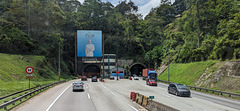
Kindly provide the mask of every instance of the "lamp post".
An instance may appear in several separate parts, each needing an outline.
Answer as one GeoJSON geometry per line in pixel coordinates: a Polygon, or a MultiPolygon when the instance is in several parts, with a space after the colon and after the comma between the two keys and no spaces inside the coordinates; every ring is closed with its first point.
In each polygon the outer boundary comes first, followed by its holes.
{"type": "Polygon", "coordinates": [[[58,72],[59,82],[60,80],[61,73],[60,64],[60,40],[59,43],[59,52],[58,57],[59,55],[58,60],[59,60],[58,63],[58,72]]]}
{"type": "Polygon", "coordinates": [[[117,60],[116,62],[117,64],[117,73],[116,71],[117,77],[117,81],[118,79],[118,45],[117,47],[117,52],[116,56],[117,60]]]}
{"type": "MultiPolygon", "coordinates": [[[[170,59],[169,55],[168,53],[168,84],[169,82],[170,84],[169,72],[170,74],[170,62],[169,57],[170,59]]],[[[169,54],[169,47],[168,45],[168,52],[169,54]]]]}
{"type": "Polygon", "coordinates": [[[29,12],[28,17],[28,36],[30,36],[30,0],[29,1],[28,10],[29,10],[28,14],[29,12]]]}

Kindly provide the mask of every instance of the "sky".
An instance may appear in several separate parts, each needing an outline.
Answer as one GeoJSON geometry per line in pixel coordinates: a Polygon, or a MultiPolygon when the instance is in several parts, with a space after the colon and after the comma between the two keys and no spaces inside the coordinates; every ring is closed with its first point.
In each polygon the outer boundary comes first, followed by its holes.
{"type": "MultiPolygon", "coordinates": [[[[156,7],[160,5],[161,0],[130,0],[132,1],[134,2],[137,7],[138,5],[138,9],[139,11],[137,12],[143,15],[143,18],[149,13],[151,9],[156,7]]],[[[108,1],[109,2],[110,2],[115,6],[120,3],[118,2],[121,1],[125,1],[123,0],[101,0],[104,2],[108,1]]],[[[78,0],[82,3],[83,3],[84,0],[78,0]]],[[[171,0],[171,2],[173,2],[176,0],[171,0]]],[[[128,0],[126,0],[128,1],[130,1],[128,0]]]]}

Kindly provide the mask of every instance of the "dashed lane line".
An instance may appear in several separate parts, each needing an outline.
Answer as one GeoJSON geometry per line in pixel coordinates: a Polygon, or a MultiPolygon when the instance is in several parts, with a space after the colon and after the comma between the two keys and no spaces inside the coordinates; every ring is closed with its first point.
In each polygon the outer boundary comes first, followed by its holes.
{"type": "Polygon", "coordinates": [[[91,99],[89,92],[88,94],[88,98],[91,99]]]}

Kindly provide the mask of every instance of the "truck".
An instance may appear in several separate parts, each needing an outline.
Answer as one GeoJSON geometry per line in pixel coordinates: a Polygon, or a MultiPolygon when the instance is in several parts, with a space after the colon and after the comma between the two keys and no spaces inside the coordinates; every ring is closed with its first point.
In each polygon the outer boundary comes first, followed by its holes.
{"type": "Polygon", "coordinates": [[[150,68],[148,69],[143,69],[143,71],[142,75],[144,80],[146,80],[146,84],[152,86],[157,86],[157,74],[155,70],[156,69],[150,68]]]}

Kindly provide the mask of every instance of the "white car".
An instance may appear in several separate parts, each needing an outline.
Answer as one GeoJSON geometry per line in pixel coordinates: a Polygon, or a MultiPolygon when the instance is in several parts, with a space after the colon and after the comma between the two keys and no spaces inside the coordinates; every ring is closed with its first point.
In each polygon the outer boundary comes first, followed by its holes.
{"type": "Polygon", "coordinates": [[[134,76],[133,79],[135,80],[139,80],[139,77],[138,76],[134,76]]]}

